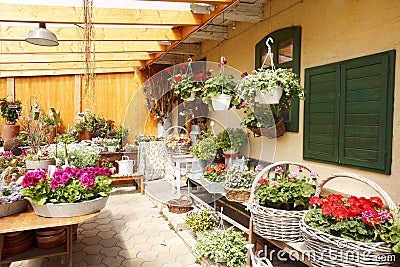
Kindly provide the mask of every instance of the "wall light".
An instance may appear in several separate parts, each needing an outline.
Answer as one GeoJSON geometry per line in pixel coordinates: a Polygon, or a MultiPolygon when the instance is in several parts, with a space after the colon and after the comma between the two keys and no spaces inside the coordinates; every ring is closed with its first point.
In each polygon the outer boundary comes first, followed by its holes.
{"type": "Polygon", "coordinates": [[[30,30],[29,31],[25,40],[27,42],[35,45],[44,46],[58,46],[59,44],[57,38],[55,34],[49,30],[46,29],[45,23],[41,22],[39,24],[39,28],[34,29],[30,30]]]}
{"type": "Polygon", "coordinates": [[[190,6],[191,11],[196,14],[209,14],[215,10],[216,6],[212,4],[198,3],[192,3],[190,6]]]}

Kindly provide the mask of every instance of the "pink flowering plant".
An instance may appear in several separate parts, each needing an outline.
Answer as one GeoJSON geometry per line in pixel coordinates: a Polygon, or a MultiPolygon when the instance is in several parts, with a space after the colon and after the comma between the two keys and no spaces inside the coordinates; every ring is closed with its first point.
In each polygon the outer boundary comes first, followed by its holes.
{"type": "Polygon", "coordinates": [[[258,185],[255,191],[255,197],[258,201],[260,205],[275,208],[289,210],[295,209],[300,210],[306,209],[308,206],[308,202],[315,192],[315,182],[318,176],[316,173],[307,171],[303,166],[297,166],[297,170],[292,170],[286,165],[284,166],[278,166],[273,170],[266,171],[266,177],[263,177],[258,180],[258,185]]]}
{"type": "Polygon", "coordinates": [[[49,203],[71,203],[80,202],[93,199],[100,197],[106,197],[111,190],[111,184],[112,180],[111,175],[111,170],[107,168],[90,167],[79,169],[71,167],[54,171],[53,177],[48,177],[47,172],[43,170],[38,169],[32,172],[26,173],[21,184],[23,188],[22,191],[25,198],[37,204],[42,205],[49,203]]]}

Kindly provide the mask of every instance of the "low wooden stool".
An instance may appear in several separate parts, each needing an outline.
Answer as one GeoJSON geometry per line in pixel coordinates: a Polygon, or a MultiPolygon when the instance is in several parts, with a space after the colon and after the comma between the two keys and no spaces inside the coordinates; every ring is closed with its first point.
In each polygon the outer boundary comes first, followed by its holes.
{"type": "Polygon", "coordinates": [[[121,175],[115,174],[111,176],[114,180],[112,183],[112,185],[116,185],[127,184],[133,183],[135,181],[138,186],[138,190],[140,191],[143,196],[144,192],[144,175],[140,173],[132,173],[134,174],[126,175],[121,175]],[[136,180],[139,180],[137,183],[136,180]]]}

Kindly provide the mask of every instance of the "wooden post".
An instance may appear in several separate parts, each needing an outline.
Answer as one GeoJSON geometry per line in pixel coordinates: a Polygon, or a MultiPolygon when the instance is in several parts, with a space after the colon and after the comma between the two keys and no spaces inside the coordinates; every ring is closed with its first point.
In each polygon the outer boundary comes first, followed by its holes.
{"type": "Polygon", "coordinates": [[[15,78],[11,77],[12,78],[7,78],[7,97],[9,101],[14,101],[15,99],[15,78]]]}
{"type": "Polygon", "coordinates": [[[75,75],[75,79],[74,94],[74,122],[72,122],[72,125],[77,121],[78,117],[78,113],[81,112],[82,103],[81,90],[81,75],[77,74],[79,75],[75,75]]]}

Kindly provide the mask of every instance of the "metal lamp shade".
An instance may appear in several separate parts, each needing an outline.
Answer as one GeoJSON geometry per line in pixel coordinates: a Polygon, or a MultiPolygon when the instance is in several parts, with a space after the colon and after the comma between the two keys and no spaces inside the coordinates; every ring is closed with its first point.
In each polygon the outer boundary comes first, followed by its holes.
{"type": "Polygon", "coordinates": [[[56,35],[50,31],[45,28],[40,27],[35,29],[29,30],[29,31],[25,40],[30,43],[33,44],[43,46],[56,46],[59,44],[56,35]]]}

